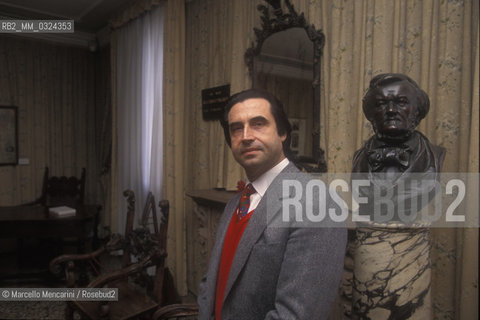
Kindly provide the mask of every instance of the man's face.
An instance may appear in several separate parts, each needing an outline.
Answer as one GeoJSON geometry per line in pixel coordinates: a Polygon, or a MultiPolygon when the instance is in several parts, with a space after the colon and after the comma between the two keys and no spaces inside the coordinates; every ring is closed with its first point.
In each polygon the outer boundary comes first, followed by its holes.
{"type": "Polygon", "coordinates": [[[232,107],[228,115],[228,122],[231,139],[231,148],[235,159],[245,170],[250,182],[254,180],[277,164],[285,158],[282,143],[286,139],[286,135],[279,136],[277,130],[276,122],[271,112],[269,102],[262,98],[252,98],[236,104],[232,107]]]}
{"type": "Polygon", "coordinates": [[[369,107],[369,119],[372,123],[377,134],[392,136],[400,136],[412,131],[416,126],[416,115],[418,107],[418,103],[415,89],[407,82],[404,81],[400,82],[396,82],[377,88],[375,94],[374,101],[369,107]]]}

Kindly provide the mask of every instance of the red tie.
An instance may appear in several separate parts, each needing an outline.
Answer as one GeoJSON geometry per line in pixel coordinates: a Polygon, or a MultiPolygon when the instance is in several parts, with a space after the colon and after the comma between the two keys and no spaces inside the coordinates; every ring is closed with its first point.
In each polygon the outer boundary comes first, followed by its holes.
{"type": "Polygon", "coordinates": [[[250,182],[244,189],[242,192],[239,202],[238,213],[237,211],[238,218],[239,220],[243,218],[247,215],[249,209],[250,203],[250,195],[252,195],[256,191],[250,182]]]}

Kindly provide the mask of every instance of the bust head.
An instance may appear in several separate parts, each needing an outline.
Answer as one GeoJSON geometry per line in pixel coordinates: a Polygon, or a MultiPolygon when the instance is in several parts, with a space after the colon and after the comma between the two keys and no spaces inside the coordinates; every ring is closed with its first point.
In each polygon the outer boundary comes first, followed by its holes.
{"type": "Polygon", "coordinates": [[[406,141],[420,122],[428,112],[430,103],[428,96],[417,84],[417,83],[407,76],[402,74],[387,73],[378,75],[371,80],[369,88],[363,99],[363,111],[366,117],[372,124],[377,138],[381,140],[394,142],[399,141],[406,141]]]}

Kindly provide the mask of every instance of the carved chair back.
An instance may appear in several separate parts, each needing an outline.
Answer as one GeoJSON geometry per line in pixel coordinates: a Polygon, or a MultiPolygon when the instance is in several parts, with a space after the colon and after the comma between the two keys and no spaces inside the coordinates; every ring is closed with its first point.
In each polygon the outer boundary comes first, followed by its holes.
{"type": "MultiPolygon", "coordinates": [[[[151,224],[153,224],[154,233],[157,234],[159,233],[157,216],[156,207],[154,196],[152,192],[149,192],[147,196],[145,206],[142,215],[141,221],[141,225],[146,228],[147,228],[150,223],[150,214],[152,220],[151,224]]],[[[166,211],[168,216],[168,208],[165,207],[165,202],[162,207],[162,202],[160,202],[159,205],[164,215],[166,211]]]]}
{"type": "Polygon", "coordinates": [[[42,193],[39,199],[35,202],[45,206],[59,206],[64,205],[69,206],[73,206],[84,203],[86,173],[86,169],[82,167],[81,177],[79,178],[73,176],[69,177],[63,176],[58,177],[56,176],[49,176],[49,168],[46,166],[43,180],[42,193]]]}

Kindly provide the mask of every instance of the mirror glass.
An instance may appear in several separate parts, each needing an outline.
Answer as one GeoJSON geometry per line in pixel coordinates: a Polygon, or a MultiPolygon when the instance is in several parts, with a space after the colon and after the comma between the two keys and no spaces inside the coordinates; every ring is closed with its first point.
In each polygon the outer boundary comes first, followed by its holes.
{"type": "Polygon", "coordinates": [[[291,149],[296,156],[312,158],[313,146],[312,136],[314,129],[312,105],[314,96],[312,85],[314,77],[314,44],[308,37],[304,28],[289,28],[289,29],[275,33],[266,38],[261,47],[260,53],[253,58],[253,66],[252,84],[254,88],[264,89],[274,94],[283,104],[292,126],[292,136],[291,149]]]}

